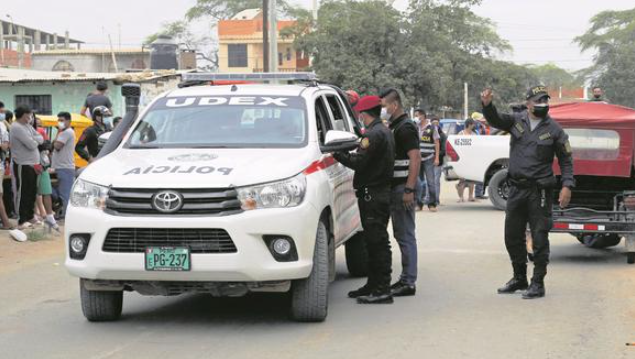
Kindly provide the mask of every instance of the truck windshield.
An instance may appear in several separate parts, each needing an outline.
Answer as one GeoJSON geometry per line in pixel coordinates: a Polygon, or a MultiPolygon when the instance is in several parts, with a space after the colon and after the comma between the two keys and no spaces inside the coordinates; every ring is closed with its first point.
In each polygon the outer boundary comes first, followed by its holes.
{"type": "Polygon", "coordinates": [[[185,97],[163,98],[155,103],[133,130],[126,145],[127,148],[269,148],[302,147],[307,143],[307,126],[305,101],[299,97],[231,96],[218,96],[214,97],[185,97]]]}
{"type": "Polygon", "coordinates": [[[564,131],[568,134],[575,159],[586,160],[614,160],[618,158],[620,146],[620,136],[616,131],[595,129],[575,129],[571,128],[564,131]]]}

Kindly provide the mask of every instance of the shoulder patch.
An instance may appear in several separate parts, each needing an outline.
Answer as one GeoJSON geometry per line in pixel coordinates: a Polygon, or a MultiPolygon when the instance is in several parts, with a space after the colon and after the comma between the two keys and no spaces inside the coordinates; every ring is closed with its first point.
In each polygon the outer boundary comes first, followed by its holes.
{"type": "Polygon", "coordinates": [[[565,143],[564,149],[565,147],[565,152],[568,154],[572,154],[572,149],[570,143],[570,142],[568,139],[565,143]]]}
{"type": "Polygon", "coordinates": [[[516,122],[515,126],[518,131],[522,134],[525,131],[521,123],[520,122],[516,122]]]}
{"type": "Polygon", "coordinates": [[[366,138],[363,138],[360,144],[360,147],[363,149],[367,149],[370,145],[370,139],[369,141],[368,137],[364,137],[366,138]]]}

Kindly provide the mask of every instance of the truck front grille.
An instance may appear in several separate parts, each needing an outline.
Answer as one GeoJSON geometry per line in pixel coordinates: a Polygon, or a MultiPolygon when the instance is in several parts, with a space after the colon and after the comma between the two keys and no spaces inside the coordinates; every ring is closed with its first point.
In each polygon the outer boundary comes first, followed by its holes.
{"type": "Polygon", "coordinates": [[[106,202],[106,212],[113,215],[125,216],[130,215],[163,216],[169,215],[174,216],[221,216],[234,214],[242,212],[241,205],[239,200],[237,191],[233,189],[176,189],[172,191],[182,195],[182,205],[178,211],[167,213],[162,212],[158,210],[154,203],[155,195],[159,194],[165,190],[147,189],[133,189],[111,188],[108,194],[108,198],[106,202]]]}
{"type": "Polygon", "coordinates": [[[185,247],[189,248],[191,253],[236,253],[237,249],[229,234],[224,229],[179,229],[135,228],[113,228],[108,232],[102,248],[103,252],[128,253],[143,253],[147,247],[159,247],[163,246],[178,247],[185,247]]]}

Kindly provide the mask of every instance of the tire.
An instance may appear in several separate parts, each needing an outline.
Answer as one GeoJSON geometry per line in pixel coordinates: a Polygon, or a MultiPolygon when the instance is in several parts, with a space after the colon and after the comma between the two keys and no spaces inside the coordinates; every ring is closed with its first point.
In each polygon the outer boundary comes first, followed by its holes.
{"type": "Polygon", "coordinates": [[[318,226],[313,261],[313,267],[309,277],[305,279],[296,281],[293,284],[291,299],[291,316],[293,320],[301,322],[321,322],[326,319],[328,312],[329,259],[328,246],[328,232],[324,223],[321,220],[318,226]]]}
{"type": "Polygon", "coordinates": [[[488,184],[488,192],[490,200],[496,209],[505,211],[506,207],[506,204],[509,192],[509,187],[507,183],[507,169],[501,169],[493,175],[488,184]]]}
{"type": "Polygon", "coordinates": [[[355,235],[346,242],[345,244],[346,264],[350,275],[354,277],[366,277],[368,274],[368,252],[361,232],[355,235]]]}
{"type": "Polygon", "coordinates": [[[622,237],[617,234],[602,234],[597,233],[593,234],[580,234],[576,235],[576,237],[580,243],[589,248],[596,249],[603,249],[611,247],[618,245],[621,241],[622,237]]]}
{"type": "Polygon", "coordinates": [[[635,264],[635,252],[628,252],[627,255],[627,263],[630,264],[635,264]]]}
{"type": "Polygon", "coordinates": [[[90,291],[86,289],[82,280],[80,280],[80,287],[81,305],[83,313],[87,320],[92,322],[113,321],[118,320],[120,317],[122,312],[123,296],[123,291],[90,291]]]}

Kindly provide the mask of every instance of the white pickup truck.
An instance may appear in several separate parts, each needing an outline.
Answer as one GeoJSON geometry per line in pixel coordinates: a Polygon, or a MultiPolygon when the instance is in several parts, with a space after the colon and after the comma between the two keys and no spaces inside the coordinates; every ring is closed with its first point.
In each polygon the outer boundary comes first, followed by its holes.
{"type": "Polygon", "coordinates": [[[459,178],[482,183],[488,188],[488,194],[491,202],[497,209],[504,210],[506,206],[507,194],[508,190],[506,180],[509,157],[509,144],[510,140],[508,136],[502,135],[478,136],[452,135],[447,138],[446,151],[451,166],[459,178]]]}

